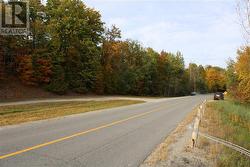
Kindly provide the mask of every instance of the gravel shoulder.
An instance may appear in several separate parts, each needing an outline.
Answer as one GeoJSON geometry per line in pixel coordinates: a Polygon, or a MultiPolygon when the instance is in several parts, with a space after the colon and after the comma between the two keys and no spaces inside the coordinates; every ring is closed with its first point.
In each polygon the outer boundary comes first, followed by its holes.
{"type": "Polygon", "coordinates": [[[141,165],[140,167],[208,167],[213,166],[213,165],[209,156],[203,149],[199,148],[199,144],[198,143],[198,147],[193,148],[192,145],[191,137],[193,126],[193,121],[195,117],[197,109],[195,109],[190,113],[189,113],[185,119],[180,123],[174,131],[172,131],[170,135],[151,153],[141,165]]]}

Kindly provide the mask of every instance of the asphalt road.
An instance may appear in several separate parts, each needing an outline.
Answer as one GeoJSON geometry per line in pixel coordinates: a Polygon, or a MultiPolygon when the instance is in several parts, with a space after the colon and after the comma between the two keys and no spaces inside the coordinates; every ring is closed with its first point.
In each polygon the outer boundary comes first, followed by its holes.
{"type": "Polygon", "coordinates": [[[147,156],[153,151],[156,146],[164,140],[164,139],[192,109],[202,102],[206,98],[210,96],[197,95],[199,96],[177,98],[151,101],[143,104],[139,104],[111,109],[69,116],[63,118],[40,121],[13,126],[0,127],[0,167],[38,167],[45,166],[62,167],[67,166],[82,167],[86,166],[95,167],[121,167],[130,166],[134,167],[140,165],[147,156]]]}

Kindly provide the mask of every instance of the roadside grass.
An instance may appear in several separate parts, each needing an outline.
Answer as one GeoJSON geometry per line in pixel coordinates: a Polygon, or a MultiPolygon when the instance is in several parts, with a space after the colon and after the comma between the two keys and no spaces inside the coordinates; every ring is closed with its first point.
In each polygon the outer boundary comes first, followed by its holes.
{"type": "MultiPolygon", "coordinates": [[[[226,100],[224,101],[220,101],[212,102],[207,104],[207,110],[204,117],[205,122],[204,120],[201,124],[202,129],[207,133],[216,137],[218,137],[236,144],[241,146],[249,150],[250,150],[250,106],[245,104],[241,104],[230,100],[226,100]]],[[[202,143],[203,147],[206,147],[213,156],[216,166],[221,167],[244,167],[249,166],[250,162],[249,158],[229,148],[216,144],[212,144],[202,139],[202,143]]]]}
{"type": "Polygon", "coordinates": [[[32,104],[24,105],[2,106],[0,106],[0,126],[10,125],[22,123],[31,121],[47,119],[52,118],[69,115],[87,112],[103,109],[135,104],[142,103],[145,101],[133,100],[109,100],[107,101],[96,101],[74,102],[66,102],[46,103],[32,104]]]}

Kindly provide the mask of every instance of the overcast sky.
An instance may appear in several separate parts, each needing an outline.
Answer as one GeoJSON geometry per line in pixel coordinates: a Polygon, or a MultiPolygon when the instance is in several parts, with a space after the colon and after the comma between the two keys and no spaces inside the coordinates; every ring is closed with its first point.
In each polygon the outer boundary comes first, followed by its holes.
{"type": "Polygon", "coordinates": [[[92,7],[101,12],[103,21],[109,26],[113,24],[117,25],[122,31],[123,40],[128,38],[138,40],[146,47],[151,47],[158,51],[164,50],[172,52],[181,51],[184,55],[186,64],[193,62],[204,65],[208,64],[226,67],[226,62],[229,57],[235,58],[237,48],[244,44],[240,27],[238,23],[236,9],[236,0],[84,0],[88,7],[92,7]]]}

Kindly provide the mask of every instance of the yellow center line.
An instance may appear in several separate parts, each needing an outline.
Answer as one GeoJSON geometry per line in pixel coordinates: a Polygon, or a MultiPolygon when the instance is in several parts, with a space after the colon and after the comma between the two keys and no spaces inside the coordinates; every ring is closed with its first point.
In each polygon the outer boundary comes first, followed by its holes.
{"type": "Polygon", "coordinates": [[[140,114],[135,115],[124,119],[112,122],[108,124],[104,125],[91,129],[84,131],[68,136],[54,140],[41,144],[27,148],[27,149],[20,150],[15,152],[3,155],[0,156],[0,160],[3,159],[10,157],[27,152],[33,150],[37,149],[50,145],[67,140],[72,139],[72,138],[87,134],[88,133],[96,131],[113,126],[136,118],[142,117],[149,114],[160,110],[160,108],[153,110],[140,114]]]}

